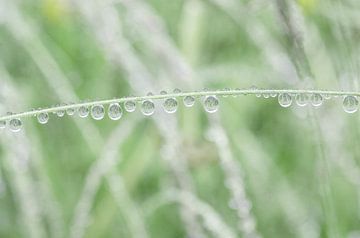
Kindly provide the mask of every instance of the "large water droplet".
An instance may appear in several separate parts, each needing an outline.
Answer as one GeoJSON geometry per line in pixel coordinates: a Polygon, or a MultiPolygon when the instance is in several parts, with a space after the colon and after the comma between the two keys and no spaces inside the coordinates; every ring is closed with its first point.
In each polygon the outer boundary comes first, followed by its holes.
{"type": "Polygon", "coordinates": [[[41,112],[43,113],[39,113],[37,116],[37,119],[40,124],[46,124],[48,122],[49,118],[49,117],[48,113],[44,112],[41,112]]]}
{"type": "Polygon", "coordinates": [[[316,107],[321,106],[323,102],[323,98],[321,94],[315,93],[316,94],[312,94],[311,97],[311,104],[316,107]]]}
{"type": "Polygon", "coordinates": [[[134,112],[136,109],[136,103],[133,101],[127,101],[124,103],[124,107],[127,112],[134,112]]]}
{"type": "Polygon", "coordinates": [[[195,98],[192,96],[186,96],[183,98],[183,102],[186,107],[192,107],[195,103],[195,98]]]}
{"type": "Polygon", "coordinates": [[[78,113],[79,117],[84,118],[88,117],[88,116],[90,112],[90,111],[88,106],[80,106],[78,110],[78,113]]]}
{"type": "Polygon", "coordinates": [[[155,106],[153,102],[150,100],[144,100],[142,103],[141,107],[141,111],[145,116],[149,116],[153,114],[155,110],[155,106]]]}
{"type": "Polygon", "coordinates": [[[174,98],[169,98],[165,99],[165,100],[163,104],[163,107],[165,111],[165,112],[170,113],[174,113],[176,112],[178,107],[178,103],[176,99],[174,98]]]}
{"type": "Polygon", "coordinates": [[[281,93],[280,95],[279,93],[278,100],[279,104],[283,107],[287,107],[291,106],[292,102],[292,98],[291,95],[290,95],[287,93],[281,93]]]}
{"type": "Polygon", "coordinates": [[[16,118],[12,119],[11,119],[9,123],[9,127],[12,132],[16,132],[20,131],[22,127],[22,123],[20,119],[16,118]]]}
{"type": "Polygon", "coordinates": [[[119,120],[122,116],[123,112],[121,106],[120,107],[119,103],[112,103],[114,104],[110,104],[108,110],[108,115],[111,120],[119,120]]]}
{"type": "Polygon", "coordinates": [[[350,113],[355,113],[358,109],[359,103],[356,97],[354,96],[345,96],[343,102],[343,108],[345,112],[350,113]]]}
{"type": "Polygon", "coordinates": [[[219,106],[219,101],[216,96],[210,95],[211,96],[206,96],[205,100],[204,101],[204,107],[207,112],[212,113],[216,112],[218,110],[219,106]]]}
{"type": "Polygon", "coordinates": [[[6,128],[6,121],[0,121],[0,129],[2,129],[6,128]]]}
{"type": "Polygon", "coordinates": [[[303,93],[300,93],[296,95],[295,100],[297,105],[302,107],[307,105],[309,101],[309,99],[308,95],[303,93]]]}
{"type": "Polygon", "coordinates": [[[96,120],[100,120],[104,118],[105,112],[104,106],[102,105],[95,105],[91,107],[91,117],[96,120]]]}

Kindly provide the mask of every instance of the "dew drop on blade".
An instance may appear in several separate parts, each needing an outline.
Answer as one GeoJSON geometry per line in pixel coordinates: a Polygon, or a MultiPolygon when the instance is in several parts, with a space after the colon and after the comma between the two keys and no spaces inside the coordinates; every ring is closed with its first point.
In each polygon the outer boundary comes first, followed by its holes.
{"type": "Polygon", "coordinates": [[[270,97],[270,94],[268,93],[263,93],[263,98],[267,99],[268,98],[270,97]]]}
{"type": "Polygon", "coordinates": [[[91,107],[91,117],[96,120],[100,120],[104,118],[105,112],[104,106],[102,105],[95,105],[91,107]]]}
{"type": "Polygon", "coordinates": [[[6,121],[0,121],[0,129],[2,129],[6,128],[6,121]]]}
{"type": "Polygon", "coordinates": [[[186,96],[183,98],[183,102],[186,107],[192,107],[195,103],[195,98],[192,96],[186,96]]]}
{"type": "Polygon", "coordinates": [[[278,100],[279,104],[283,107],[287,107],[291,106],[292,102],[292,97],[287,93],[281,93],[280,95],[279,93],[278,100]]]}
{"type": "Polygon", "coordinates": [[[12,132],[16,132],[20,131],[22,127],[22,123],[20,119],[16,118],[12,119],[11,119],[9,123],[9,127],[12,132]]]}
{"type": "Polygon", "coordinates": [[[343,102],[343,108],[345,112],[350,113],[355,113],[358,109],[359,102],[358,101],[356,97],[351,95],[349,96],[345,96],[343,102]]]}
{"type": "Polygon", "coordinates": [[[177,98],[169,98],[165,99],[165,100],[163,104],[164,111],[168,113],[174,113],[176,112],[178,107],[178,103],[176,99],[177,98]]]}
{"type": "Polygon", "coordinates": [[[173,91],[173,93],[177,94],[182,92],[181,91],[179,88],[175,88],[173,91]]]}
{"type": "Polygon", "coordinates": [[[141,111],[143,115],[148,116],[152,115],[153,114],[155,110],[155,106],[153,102],[151,100],[147,99],[148,100],[144,100],[141,105],[141,111]]]}
{"type": "Polygon", "coordinates": [[[122,116],[123,112],[121,106],[120,107],[119,103],[112,103],[114,104],[110,104],[108,110],[108,115],[111,120],[119,120],[122,116]]]}
{"type": "Polygon", "coordinates": [[[306,106],[308,104],[309,100],[309,99],[308,95],[303,93],[300,93],[296,95],[295,98],[296,104],[301,107],[306,106]]]}
{"type": "Polygon", "coordinates": [[[124,107],[127,112],[134,112],[136,109],[136,104],[135,102],[130,100],[131,101],[127,101],[124,103],[124,107]]]}
{"type": "Polygon", "coordinates": [[[74,115],[75,113],[75,109],[73,108],[70,108],[66,109],[66,114],[70,116],[74,115]]]}
{"type": "Polygon", "coordinates": [[[161,92],[160,90],[160,95],[166,95],[168,93],[164,90],[162,90],[161,92]]]}
{"type": "Polygon", "coordinates": [[[37,119],[40,124],[46,124],[48,122],[49,118],[49,117],[48,113],[44,112],[41,112],[43,113],[39,113],[37,116],[37,119]]]}
{"type": "Polygon", "coordinates": [[[228,94],[227,93],[232,90],[229,88],[225,88],[224,87],[223,92],[227,94],[223,94],[223,97],[227,97],[230,95],[228,94]]]}
{"type": "Polygon", "coordinates": [[[321,94],[315,93],[316,94],[312,94],[311,97],[311,104],[316,107],[317,107],[321,106],[323,102],[323,98],[321,94]]]}
{"type": "Polygon", "coordinates": [[[79,117],[84,118],[88,117],[88,116],[90,112],[89,107],[85,106],[80,106],[78,110],[78,113],[79,117]]]}
{"type": "Polygon", "coordinates": [[[206,96],[206,97],[204,101],[204,108],[207,112],[212,113],[216,112],[218,110],[219,106],[219,101],[216,96],[210,95],[211,96],[206,96]]]}

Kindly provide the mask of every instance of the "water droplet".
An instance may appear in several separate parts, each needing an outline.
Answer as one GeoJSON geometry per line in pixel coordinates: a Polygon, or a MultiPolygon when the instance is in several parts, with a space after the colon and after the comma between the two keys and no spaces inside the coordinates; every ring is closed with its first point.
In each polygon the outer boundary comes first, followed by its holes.
{"type": "Polygon", "coordinates": [[[355,113],[358,109],[359,102],[355,96],[345,96],[343,102],[343,108],[345,112],[350,113],[355,113]]]}
{"type": "Polygon", "coordinates": [[[37,119],[40,124],[46,124],[48,122],[49,118],[49,117],[48,113],[44,112],[41,112],[43,113],[39,113],[37,116],[37,119]]]}
{"type": "Polygon", "coordinates": [[[166,95],[168,93],[164,90],[162,90],[161,92],[160,90],[160,95],[166,95]]]}
{"type": "Polygon", "coordinates": [[[210,95],[211,96],[206,96],[205,100],[204,101],[204,107],[207,112],[212,113],[216,112],[218,110],[219,106],[219,101],[216,96],[210,95]]]}
{"type": "Polygon", "coordinates": [[[6,128],[6,121],[0,121],[0,129],[2,129],[6,128]]]}
{"type": "Polygon", "coordinates": [[[263,93],[263,97],[267,99],[268,98],[270,97],[270,94],[266,93],[263,93]]]}
{"type": "Polygon", "coordinates": [[[17,118],[13,118],[15,119],[11,119],[9,123],[9,127],[12,132],[17,132],[21,130],[22,124],[21,120],[17,118]]]}
{"type": "Polygon", "coordinates": [[[320,94],[314,93],[316,94],[312,94],[311,97],[311,104],[316,107],[321,106],[323,102],[323,98],[321,94],[320,94]]]}
{"type": "Polygon", "coordinates": [[[153,102],[151,102],[153,101],[148,99],[143,101],[141,107],[141,111],[145,116],[149,116],[153,114],[155,110],[155,106],[153,102]]]}
{"type": "Polygon", "coordinates": [[[136,109],[136,103],[133,101],[127,101],[124,103],[124,107],[127,112],[134,112],[136,109]]]}
{"type": "Polygon", "coordinates": [[[174,113],[176,112],[178,107],[178,103],[176,99],[177,98],[168,98],[164,101],[163,105],[163,109],[164,107],[165,112],[170,113],[174,113]]]}
{"type": "Polygon", "coordinates": [[[291,106],[292,102],[292,97],[287,93],[281,93],[280,95],[279,93],[278,100],[279,104],[283,107],[287,107],[291,106]]]}
{"type": "Polygon", "coordinates": [[[259,90],[257,89],[259,88],[253,85],[249,88],[249,89],[253,91],[259,90]]]}
{"type": "Polygon", "coordinates": [[[270,97],[274,97],[273,98],[277,97],[277,93],[270,93],[270,97]]]}
{"type": "Polygon", "coordinates": [[[195,103],[195,98],[192,96],[186,96],[183,98],[183,102],[186,107],[192,107],[195,103]]]}
{"type": "Polygon", "coordinates": [[[80,106],[78,110],[78,113],[79,117],[84,118],[88,117],[88,116],[90,112],[90,111],[88,106],[80,106]]]}
{"type": "MultiPolygon", "coordinates": [[[[55,112],[58,117],[63,117],[65,114],[65,110],[59,110],[55,112]]],[[[64,104],[59,104],[56,106],[67,106],[64,104]]]]}
{"type": "Polygon", "coordinates": [[[179,88],[175,88],[173,91],[173,93],[177,94],[182,92],[181,91],[179,88]]]}
{"type": "Polygon", "coordinates": [[[74,109],[76,108],[70,108],[66,109],[66,114],[70,116],[74,115],[76,110],[74,109]]]}
{"type": "Polygon", "coordinates": [[[123,112],[121,106],[120,107],[119,103],[112,103],[114,104],[110,104],[108,110],[108,115],[111,120],[119,120],[122,116],[123,112]]]}
{"type": "Polygon", "coordinates": [[[302,107],[307,105],[309,101],[309,98],[307,94],[301,93],[299,94],[297,94],[295,98],[296,102],[297,105],[302,107]]]}
{"type": "Polygon", "coordinates": [[[323,94],[323,98],[327,100],[331,99],[331,95],[329,94],[323,94]]]}
{"type": "Polygon", "coordinates": [[[153,96],[153,94],[154,93],[151,92],[147,93],[147,96],[153,96]]]}
{"type": "Polygon", "coordinates": [[[96,120],[100,120],[104,118],[105,112],[104,106],[102,105],[95,105],[91,107],[91,117],[96,120]]]}

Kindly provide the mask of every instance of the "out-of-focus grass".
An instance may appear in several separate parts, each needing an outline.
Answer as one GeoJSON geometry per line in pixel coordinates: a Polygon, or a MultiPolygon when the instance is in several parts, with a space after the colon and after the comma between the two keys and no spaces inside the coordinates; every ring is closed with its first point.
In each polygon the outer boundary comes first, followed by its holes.
{"type": "MultiPolygon", "coordinates": [[[[325,219],[326,213],[321,197],[320,181],[324,175],[319,168],[317,143],[322,143],[330,171],[329,183],[340,237],[358,237],[350,234],[360,233],[359,204],[359,152],[357,144],[359,136],[358,115],[346,115],[342,112],[340,99],[329,100],[320,108],[315,110],[322,130],[322,142],[317,139],[311,125],[311,119],[306,110],[295,106],[290,109],[280,108],[275,98],[265,99],[249,97],[223,98],[218,113],[229,139],[232,152],[243,172],[245,190],[252,205],[252,211],[257,223],[257,231],[265,237],[330,237],[325,219]]],[[[277,42],[283,52],[290,52],[274,4],[263,1],[235,1],[239,8],[248,13],[247,20],[242,26],[212,1],[201,1],[202,13],[197,43],[187,47],[198,46],[196,60],[187,58],[195,72],[193,80],[197,86],[214,88],[235,87],[248,87],[255,84],[261,87],[289,87],[294,80],[278,71],[264,54],[265,45],[259,47],[250,35],[257,30],[249,31],[253,20],[258,22],[268,31],[270,38],[262,42],[277,42]],[[251,7],[252,2],[256,10],[245,10],[251,7]]],[[[16,2],[21,14],[39,33],[39,38],[70,82],[76,94],[81,99],[109,98],[134,94],[130,89],[128,76],[122,69],[111,63],[96,40],[94,34],[72,4],[58,0],[16,2]]],[[[160,201],[154,198],[175,187],[172,173],[161,158],[164,140],[151,119],[145,118],[136,124],[133,131],[119,148],[121,158],[115,169],[125,182],[126,188],[137,207],[151,237],[186,237],[186,232],[176,203],[168,203],[155,210],[149,209],[159,205],[160,201]]],[[[358,25],[355,20],[352,25],[347,22],[347,11],[355,11],[344,1],[341,11],[343,15],[332,22],[328,14],[336,14],[337,3],[330,1],[299,1],[298,13],[305,21],[299,20],[300,32],[305,41],[305,51],[315,75],[316,84],[324,88],[357,90],[358,78],[358,25]],[[349,75],[348,80],[341,80],[342,75],[349,75]]],[[[41,144],[34,149],[43,157],[41,170],[49,180],[48,186],[61,213],[63,236],[67,237],[70,230],[75,208],[83,187],[89,168],[101,155],[92,153],[73,120],[67,116],[60,118],[53,116],[48,124],[39,126],[34,119],[25,120],[24,130],[32,145],[33,137],[41,144]]],[[[228,207],[230,195],[224,184],[224,171],[220,168],[216,147],[206,136],[210,124],[199,102],[193,108],[187,109],[181,106],[176,114],[166,116],[177,117],[183,148],[179,153],[187,158],[198,197],[210,205],[235,232],[238,220],[234,211],[228,207]]],[[[0,60],[10,75],[21,103],[20,109],[48,106],[60,101],[24,47],[2,23],[0,15],[0,60]]],[[[96,195],[90,214],[91,218],[85,233],[85,237],[132,237],[126,221],[128,217],[118,206],[106,180],[102,180],[102,184],[96,195]]],[[[4,161],[9,149],[3,142],[0,158],[0,237],[27,237],[27,229],[21,217],[19,200],[11,182],[12,176],[4,161]]],[[[147,2],[164,23],[170,38],[181,52],[184,48],[183,21],[184,7],[189,1],[175,1],[153,0],[147,2]]],[[[166,77],[159,60],[148,47],[127,21],[126,11],[120,2],[116,7],[126,36],[138,55],[156,78],[166,77]]],[[[105,140],[120,122],[130,119],[126,113],[118,123],[107,119],[93,123],[105,140]]],[[[38,186],[39,178],[33,162],[33,152],[28,163],[30,181],[38,186]]],[[[41,212],[41,225],[47,237],[52,235],[48,219],[41,212]]],[[[35,198],[40,210],[44,210],[41,192],[35,192],[35,198]]],[[[14,110],[5,103],[3,112],[14,110]]],[[[156,91],[169,90],[173,88],[156,88],[156,91]]],[[[1,131],[1,136],[6,137],[6,133],[1,131]]]]}

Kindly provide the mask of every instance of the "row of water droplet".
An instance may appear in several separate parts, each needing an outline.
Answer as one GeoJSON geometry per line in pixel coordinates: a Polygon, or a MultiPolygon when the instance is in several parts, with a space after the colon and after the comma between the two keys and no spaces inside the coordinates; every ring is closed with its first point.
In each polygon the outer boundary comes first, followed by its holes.
{"type": "MultiPolygon", "coordinates": [[[[77,113],[79,117],[84,118],[88,117],[90,115],[93,119],[98,120],[102,120],[105,116],[105,107],[101,104],[90,106],[81,106],[77,108],[69,108],[65,110],[59,110],[53,113],[62,118],[66,114],[70,116],[74,115],[77,113]]],[[[219,101],[217,97],[213,95],[209,95],[204,98],[203,103],[204,108],[206,112],[212,113],[217,112],[219,105],[219,101]]],[[[123,109],[119,103],[113,103],[108,106],[107,115],[112,120],[118,120],[122,117],[123,113],[123,109]]],[[[155,105],[152,99],[146,99],[141,102],[140,110],[144,116],[149,116],[155,113],[155,105]]],[[[178,102],[176,98],[171,97],[164,99],[162,106],[165,112],[170,113],[175,113],[178,108],[178,102]]],[[[11,131],[16,132],[20,131],[22,127],[22,121],[18,118],[13,118],[8,122],[8,126],[11,131]]],[[[134,112],[137,105],[135,101],[130,100],[124,102],[123,106],[126,112],[134,112]]],[[[46,124],[50,118],[49,113],[45,112],[41,112],[36,115],[37,119],[40,124],[46,124]]],[[[192,96],[184,96],[183,101],[185,107],[192,107],[195,103],[196,99],[192,96]]],[[[6,128],[7,122],[5,121],[0,121],[0,129],[6,128]]],[[[10,115],[13,113],[9,113],[10,115]]]]}
{"type": "MultiPolygon", "coordinates": [[[[292,104],[293,100],[295,100],[295,102],[298,106],[303,107],[309,105],[313,105],[311,106],[317,107],[321,106],[325,100],[331,99],[330,95],[316,93],[312,94],[302,93],[295,94],[293,95],[289,93],[282,93],[278,95],[278,100],[279,104],[283,107],[290,107],[292,104]]],[[[346,95],[348,96],[343,96],[343,108],[345,112],[350,113],[354,113],[358,110],[359,106],[359,102],[356,96],[350,95],[346,95]]],[[[339,96],[335,96],[333,97],[337,97],[339,96]]]]}

